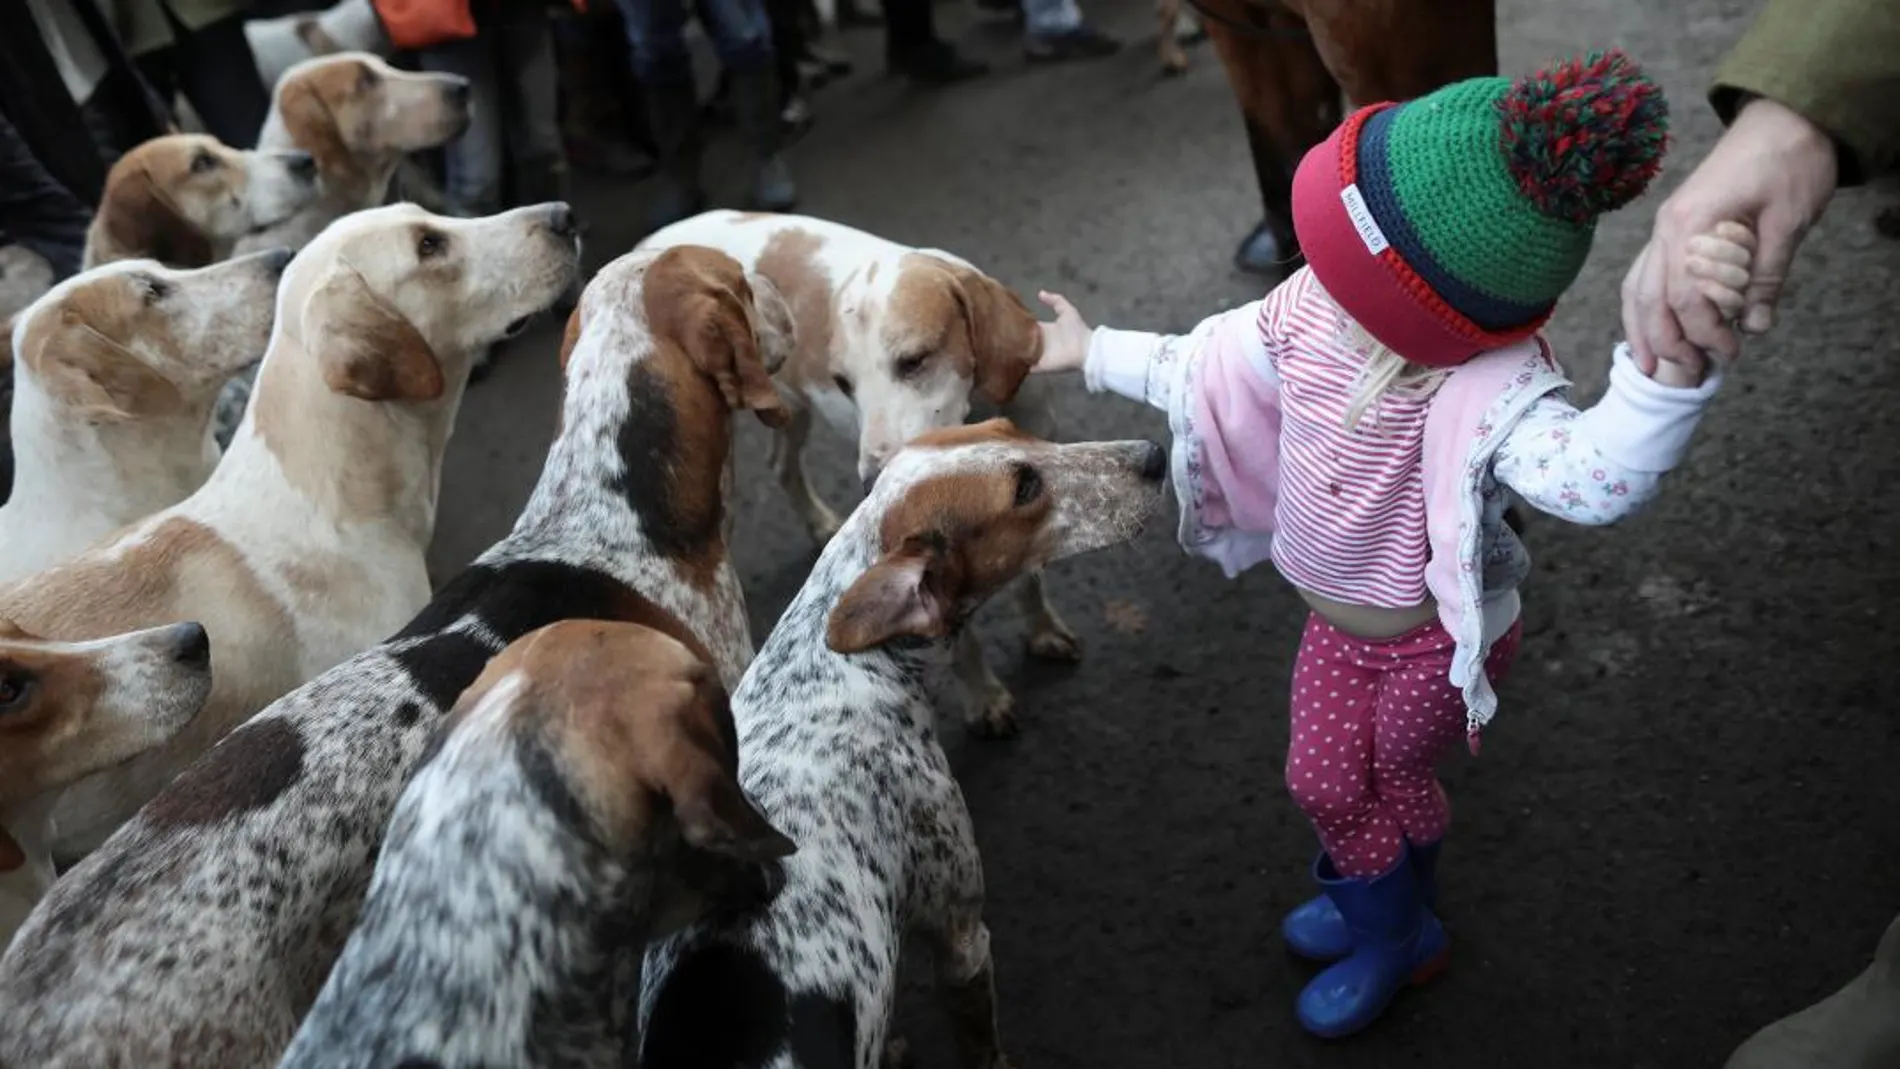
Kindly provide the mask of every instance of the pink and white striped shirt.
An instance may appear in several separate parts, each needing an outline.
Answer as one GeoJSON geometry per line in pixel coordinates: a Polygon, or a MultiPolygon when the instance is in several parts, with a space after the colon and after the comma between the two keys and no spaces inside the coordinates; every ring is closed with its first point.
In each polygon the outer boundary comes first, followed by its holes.
{"type": "Polygon", "coordinates": [[[1263,300],[1211,316],[1183,335],[1096,328],[1083,369],[1089,390],[1107,390],[1165,411],[1175,444],[1170,463],[1180,510],[1180,544],[1234,576],[1270,558],[1295,583],[1337,600],[1372,605],[1418,604],[1429,592],[1458,647],[1447,677],[1463,690],[1473,731],[1489,720],[1497,704],[1482,668],[1485,652],[1518,614],[1517,587],[1530,569],[1529,556],[1503,519],[1506,487],[1536,508],[1576,524],[1612,524],[1654,498],[1662,475],[1677,465],[1722,377],[1715,371],[1696,389],[1670,388],[1649,379],[1622,345],[1613,354],[1606,393],[1585,411],[1570,403],[1565,378],[1541,339],[1482,354],[1448,374],[1429,399],[1390,390],[1351,433],[1342,422],[1365,357],[1355,350],[1353,324],[1307,270],[1297,272],[1263,300]]]}
{"type": "MultiPolygon", "coordinates": [[[[1346,603],[1393,608],[1413,607],[1428,599],[1425,571],[1429,555],[1423,475],[1423,441],[1431,393],[1422,389],[1389,389],[1373,403],[1350,431],[1344,423],[1366,365],[1368,352],[1356,346],[1351,322],[1334,302],[1291,291],[1283,299],[1261,302],[1259,326],[1281,386],[1281,467],[1271,559],[1282,575],[1297,587],[1346,603]]],[[[1288,287],[1319,289],[1310,272],[1288,281],[1288,287]]]]}

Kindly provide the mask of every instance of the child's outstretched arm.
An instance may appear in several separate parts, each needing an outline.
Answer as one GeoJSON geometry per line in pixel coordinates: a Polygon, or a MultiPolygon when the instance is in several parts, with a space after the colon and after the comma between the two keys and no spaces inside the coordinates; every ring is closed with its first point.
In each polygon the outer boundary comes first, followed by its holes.
{"type": "Polygon", "coordinates": [[[1510,430],[1492,457],[1492,474],[1537,509],[1578,524],[1599,525],[1613,523],[1639,510],[1655,496],[1661,477],[1678,465],[1706,408],[1722,382],[1721,372],[1711,367],[1695,386],[1677,387],[1665,383],[1661,368],[1655,379],[1641,372],[1625,343],[1615,349],[1607,392],[1596,404],[1585,410],[1576,409],[1562,391],[1540,397],[1510,430]]]}
{"type": "MultiPolygon", "coordinates": [[[[1655,495],[1661,476],[1678,464],[1707,405],[1721,383],[1720,363],[1701,353],[1690,359],[1661,359],[1652,375],[1643,374],[1624,344],[1615,352],[1606,396],[1588,410],[1578,411],[1561,394],[1541,397],[1511,430],[1493,458],[1492,473],[1540,510],[1582,524],[1609,524],[1637,511],[1655,495]]],[[[1697,280],[1699,291],[1727,317],[1739,316],[1743,312],[1757,238],[1747,226],[1725,222],[1688,242],[1688,271],[1697,280]]]]}
{"type": "Polygon", "coordinates": [[[1042,323],[1043,354],[1031,373],[1049,373],[1082,370],[1090,392],[1109,391],[1172,413],[1181,393],[1181,374],[1218,324],[1230,316],[1241,316],[1249,329],[1259,316],[1259,301],[1207,319],[1186,335],[1174,335],[1091,327],[1063,295],[1045,291],[1038,294],[1041,300],[1058,314],[1055,321],[1042,323]]]}

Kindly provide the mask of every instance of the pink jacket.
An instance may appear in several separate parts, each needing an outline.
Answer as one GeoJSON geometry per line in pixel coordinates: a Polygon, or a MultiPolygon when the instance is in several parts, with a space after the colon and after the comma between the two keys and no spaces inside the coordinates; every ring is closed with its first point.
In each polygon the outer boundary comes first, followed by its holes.
{"type": "MultiPolygon", "coordinates": [[[[1450,679],[1464,690],[1473,733],[1492,718],[1497,702],[1482,668],[1486,651],[1518,615],[1517,583],[1529,565],[1500,569],[1497,558],[1522,551],[1501,521],[1505,485],[1544,511],[1579,523],[1606,524],[1629,514],[1653,497],[1659,477],[1677,464],[1721,378],[1714,373],[1696,390],[1661,387],[1639,371],[1622,345],[1616,350],[1607,395],[1585,412],[1567,402],[1568,381],[1541,337],[1477,357],[1452,373],[1433,397],[1426,425],[1423,462],[1431,559],[1425,576],[1445,628],[1457,643],[1450,679]]],[[[1093,335],[1084,373],[1090,390],[1110,390],[1167,412],[1174,440],[1173,483],[1181,509],[1179,540],[1187,551],[1216,561],[1230,577],[1269,558],[1279,482],[1280,419],[1279,382],[1261,326],[1261,301],[1204,320],[1188,335],[1169,336],[1100,328],[1093,335]]],[[[1300,291],[1306,300],[1330,300],[1318,286],[1296,286],[1297,276],[1268,296],[1268,302],[1300,291]]]]}

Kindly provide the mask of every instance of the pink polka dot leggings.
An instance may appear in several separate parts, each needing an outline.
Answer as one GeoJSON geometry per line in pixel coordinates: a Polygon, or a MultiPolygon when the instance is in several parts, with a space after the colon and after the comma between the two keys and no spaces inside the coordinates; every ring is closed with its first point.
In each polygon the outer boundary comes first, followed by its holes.
{"type": "MultiPolygon", "coordinates": [[[[1425,845],[1440,840],[1450,825],[1450,804],[1434,772],[1436,764],[1466,735],[1467,711],[1461,692],[1447,678],[1455,643],[1437,620],[1392,639],[1368,640],[1345,634],[1314,613],[1304,631],[1292,679],[1290,747],[1285,771],[1290,794],[1316,829],[1323,847],[1342,876],[1371,879],[1388,871],[1402,858],[1405,840],[1425,845]]],[[[1488,652],[1485,669],[1494,684],[1501,679],[1516,656],[1522,628],[1515,624],[1488,652]]]]}

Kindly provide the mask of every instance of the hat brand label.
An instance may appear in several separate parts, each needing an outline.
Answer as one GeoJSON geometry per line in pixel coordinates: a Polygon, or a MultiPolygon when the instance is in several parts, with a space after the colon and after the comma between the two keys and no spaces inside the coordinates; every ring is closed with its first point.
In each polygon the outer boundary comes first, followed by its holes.
{"type": "Polygon", "coordinates": [[[1389,247],[1389,242],[1379,227],[1355,183],[1342,189],[1341,197],[1349,217],[1358,235],[1371,254],[1379,255],[1389,247]]]}

